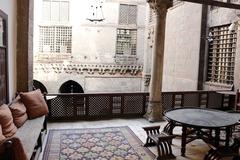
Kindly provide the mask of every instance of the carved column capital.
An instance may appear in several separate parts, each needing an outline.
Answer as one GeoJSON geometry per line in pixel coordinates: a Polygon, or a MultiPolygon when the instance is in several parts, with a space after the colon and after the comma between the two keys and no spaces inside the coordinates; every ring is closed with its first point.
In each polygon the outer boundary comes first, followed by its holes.
{"type": "Polygon", "coordinates": [[[147,0],[147,1],[149,4],[150,8],[154,10],[155,12],[155,14],[160,15],[165,14],[166,11],[165,10],[171,7],[172,7],[172,0],[147,0]]]}

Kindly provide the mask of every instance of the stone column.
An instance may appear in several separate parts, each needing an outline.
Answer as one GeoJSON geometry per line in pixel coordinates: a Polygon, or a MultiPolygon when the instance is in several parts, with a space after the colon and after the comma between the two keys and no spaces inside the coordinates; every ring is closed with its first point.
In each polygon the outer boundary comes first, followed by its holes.
{"type": "Polygon", "coordinates": [[[153,51],[152,60],[152,68],[151,72],[150,89],[149,104],[147,112],[145,116],[149,121],[157,121],[162,120],[162,101],[161,97],[162,91],[162,86],[163,68],[164,50],[165,30],[165,26],[167,9],[172,6],[172,2],[169,0],[146,0],[149,4],[151,9],[153,9],[156,17],[156,22],[154,32],[155,30],[154,39],[153,51]]]}

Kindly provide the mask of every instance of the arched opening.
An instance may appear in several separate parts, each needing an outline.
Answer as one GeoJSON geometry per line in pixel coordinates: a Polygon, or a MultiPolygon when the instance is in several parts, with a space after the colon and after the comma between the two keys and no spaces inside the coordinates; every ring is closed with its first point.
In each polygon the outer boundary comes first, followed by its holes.
{"type": "Polygon", "coordinates": [[[84,91],[81,85],[78,83],[72,80],[70,80],[68,81],[63,83],[59,89],[59,93],[84,93],[84,91]]]}
{"type": "Polygon", "coordinates": [[[40,81],[34,80],[33,81],[33,88],[36,89],[40,89],[42,93],[48,93],[47,89],[40,81]]]}

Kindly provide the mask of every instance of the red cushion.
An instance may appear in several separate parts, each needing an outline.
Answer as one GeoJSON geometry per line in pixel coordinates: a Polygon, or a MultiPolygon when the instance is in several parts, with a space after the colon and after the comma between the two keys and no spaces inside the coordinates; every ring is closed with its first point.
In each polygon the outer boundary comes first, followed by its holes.
{"type": "Polygon", "coordinates": [[[17,97],[12,103],[10,106],[10,109],[12,113],[14,123],[18,128],[22,126],[28,118],[26,111],[26,107],[25,106],[20,99],[20,97],[17,97]]]}
{"type": "Polygon", "coordinates": [[[0,124],[2,127],[2,131],[4,136],[6,137],[10,137],[16,133],[17,129],[13,122],[13,119],[12,114],[9,108],[6,104],[2,104],[4,105],[0,106],[0,124]]]}
{"type": "Polygon", "coordinates": [[[27,111],[27,114],[30,120],[31,119],[36,118],[47,114],[48,112],[48,107],[40,90],[38,88],[38,90],[27,92],[21,92],[20,95],[22,101],[26,107],[27,111]]]}

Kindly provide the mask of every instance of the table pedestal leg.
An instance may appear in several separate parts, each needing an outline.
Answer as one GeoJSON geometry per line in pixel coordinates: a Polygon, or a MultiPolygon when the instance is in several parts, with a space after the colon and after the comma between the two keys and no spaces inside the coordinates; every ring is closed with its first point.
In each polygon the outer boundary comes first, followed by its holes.
{"type": "Polygon", "coordinates": [[[226,127],[226,139],[225,146],[229,146],[230,137],[231,135],[230,136],[231,132],[231,127],[226,127]]]}
{"type": "Polygon", "coordinates": [[[181,156],[185,156],[186,147],[186,143],[187,135],[186,136],[187,132],[186,134],[187,130],[187,127],[186,126],[182,126],[182,136],[181,149],[181,156]]]}
{"type": "Polygon", "coordinates": [[[215,129],[215,147],[218,147],[219,146],[220,136],[220,129],[215,129]]]}

